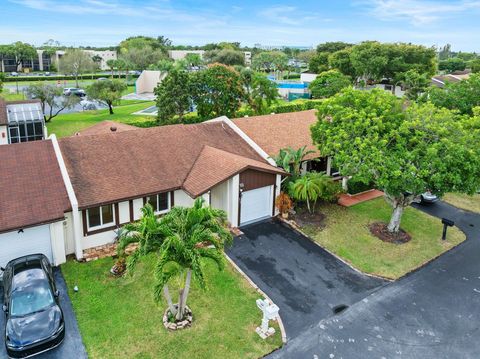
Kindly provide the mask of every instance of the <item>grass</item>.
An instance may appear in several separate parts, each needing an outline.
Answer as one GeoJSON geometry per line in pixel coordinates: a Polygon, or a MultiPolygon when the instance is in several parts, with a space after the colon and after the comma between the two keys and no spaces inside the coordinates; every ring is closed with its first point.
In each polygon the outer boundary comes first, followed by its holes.
{"type": "Polygon", "coordinates": [[[446,193],[442,199],[444,201],[458,208],[475,212],[480,213],[480,194],[474,194],[472,197],[466,194],[456,193],[446,193]]]}
{"type": "Polygon", "coordinates": [[[108,109],[105,109],[93,111],[86,111],[77,113],[61,114],[51,120],[51,122],[47,123],[48,133],[50,134],[54,133],[58,138],[72,135],[81,130],[102,121],[107,120],[115,121],[144,127],[154,125],[156,118],[153,116],[149,116],[133,115],[132,113],[145,109],[155,104],[154,102],[139,101],[122,101],[119,106],[114,107],[114,114],[110,116],[108,109]]]}
{"type": "Polygon", "coordinates": [[[369,224],[378,221],[388,222],[391,214],[391,207],[387,205],[382,197],[347,208],[332,204],[321,205],[318,210],[326,215],[325,225],[324,229],[311,226],[305,226],[301,229],[322,246],[336,254],[363,272],[378,275],[392,279],[396,279],[415,269],[465,240],[465,235],[455,227],[449,228],[446,241],[441,241],[442,227],[440,220],[411,207],[407,208],[402,218],[401,228],[408,232],[412,237],[411,241],[401,245],[383,242],[371,234],[368,228],[369,224]]]}
{"type": "MultiPolygon", "coordinates": [[[[281,336],[279,331],[272,337],[264,341],[256,334],[255,329],[261,322],[261,314],[254,302],[261,296],[249,286],[245,280],[228,265],[224,271],[218,272],[211,262],[205,262],[206,268],[207,291],[202,291],[194,282],[187,302],[193,313],[194,320],[191,328],[175,332],[169,332],[163,327],[162,318],[167,303],[156,304],[153,299],[152,281],[155,262],[151,256],[142,260],[133,275],[115,279],[108,273],[114,261],[110,258],[84,263],[69,261],[60,268],[65,277],[84,343],[90,358],[257,358],[265,355],[281,346],[281,336]],[[76,283],[80,291],[73,294],[72,289],[76,283]]],[[[175,287],[171,286],[171,294],[175,287]]]]}

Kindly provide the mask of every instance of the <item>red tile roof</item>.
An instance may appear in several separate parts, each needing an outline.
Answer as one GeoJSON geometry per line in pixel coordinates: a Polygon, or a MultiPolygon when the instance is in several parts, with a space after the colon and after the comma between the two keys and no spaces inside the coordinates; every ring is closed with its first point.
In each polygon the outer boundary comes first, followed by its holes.
{"type": "Polygon", "coordinates": [[[0,146],[0,204],[0,233],[44,223],[48,223],[65,218],[63,214],[71,209],[67,194],[51,141],[46,140],[0,146]]]}
{"type": "Polygon", "coordinates": [[[296,149],[306,146],[308,150],[312,150],[316,152],[306,156],[306,159],[311,159],[319,157],[318,151],[312,140],[311,136],[310,127],[317,122],[316,110],[308,110],[304,111],[239,118],[232,120],[240,129],[263,149],[266,153],[272,157],[276,157],[281,149],[289,147],[296,149]]]}
{"type": "MultiPolygon", "coordinates": [[[[219,179],[225,180],[231,168],[224,172],[221,166],[225,161],[224,151],[226,152],[265,164],[274,172],[279,169],[269,165],[238,135],[227,125],[221,122],[210,122],[192,125],[177,125],[149,128],[140,128],[136,130],[92,136],[76,136],[59,139],[59,143],[80,207],[85,208],[128,199],[141,197],[150,194],[182,188],[184,183],[206,145],[221,151],[215,153],[222,156],[215,157],[214,153],[209,152],[199,159],[204,161],[207,154],[210,162],[206,166],[202,176],[204,183],[213,184],[219,179]]],[[[193,195],[202,192],[205,186],[189,183],[193,195]]]]}
{"type": "Polygon", "coordinates": [[[138,127],[133,126],[126,124],[113,121],[105,120],[77,132],[75,135],[80,135],[84,136],[89,135],[95,135],[107,133],[129,131],[138,129],[138,127]]]}

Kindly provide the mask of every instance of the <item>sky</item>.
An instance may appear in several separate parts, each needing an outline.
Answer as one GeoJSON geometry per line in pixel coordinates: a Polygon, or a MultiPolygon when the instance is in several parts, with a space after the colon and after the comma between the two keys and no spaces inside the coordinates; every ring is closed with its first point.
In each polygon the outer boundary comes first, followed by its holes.
{"type": "Polygon", "coordinates": [[[74,0],[0,0],[0,43],[10,43],[21,40],[39,46],[51,38],[66,46],[115,46],[124,38],[137,35],[154,36],[162,35],[169,38],[177,45],[201,45],[207,43],[225,41],[239,41],[243,45],[251,46],[257,43],[264,45],[315,46],[319,43],[330,41],[342,41],[356,43],[365,40],[376,40],[384,42],[408,42],[430,46],[442,46],[449,42],[455,51],[480,51],[480,1],[468,0],[303,0],[292,1],[232,0],[211,1],[207,0],[74,0]]]}

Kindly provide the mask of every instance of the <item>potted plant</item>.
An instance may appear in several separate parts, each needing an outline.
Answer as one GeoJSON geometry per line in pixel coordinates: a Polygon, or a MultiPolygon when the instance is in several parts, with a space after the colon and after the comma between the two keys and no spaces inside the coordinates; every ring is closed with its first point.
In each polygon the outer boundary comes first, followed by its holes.
{"type": "Polygon", "coordinates": [[[292,209],[293,205],[292,201],[290,197],[287,193],[283,192],[279,192],[281,193],[276,197],[275,204],[276,207],[279,211],[282,217],[282,218],[287,219],[289,211],[292,209]]]}

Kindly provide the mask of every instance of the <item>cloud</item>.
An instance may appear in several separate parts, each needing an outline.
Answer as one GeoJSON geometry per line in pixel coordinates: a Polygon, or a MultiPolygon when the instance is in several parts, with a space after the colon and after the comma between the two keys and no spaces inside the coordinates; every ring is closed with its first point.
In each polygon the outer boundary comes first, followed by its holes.
{"type": "Polygon", "coordinates": [[[447,3],[443,1],[405,0],[400,1],[394,0],[369,0],[367,1],[361,1],[356,4],[361,5],[366,5],[370,14],[379,19],[385,21],[407,21],[414,25],[423,25],[428,24],[469,11],[480,9],[480,1],[455,1],[447,3]]]}

